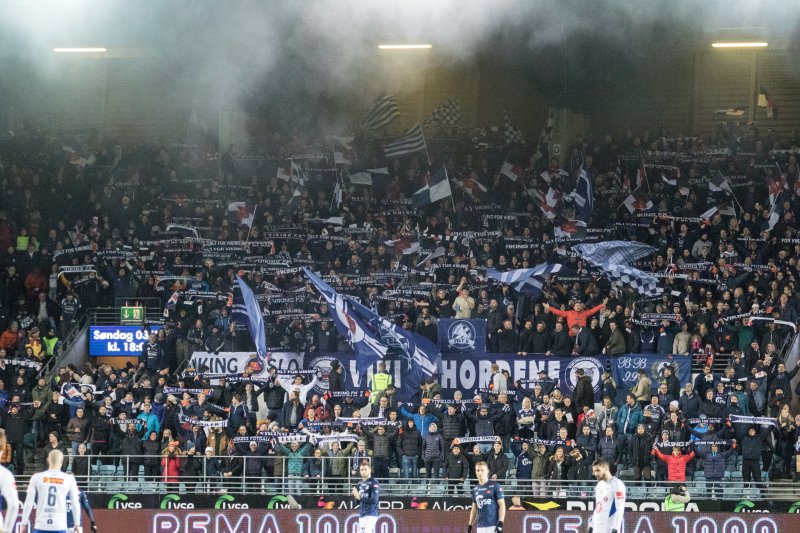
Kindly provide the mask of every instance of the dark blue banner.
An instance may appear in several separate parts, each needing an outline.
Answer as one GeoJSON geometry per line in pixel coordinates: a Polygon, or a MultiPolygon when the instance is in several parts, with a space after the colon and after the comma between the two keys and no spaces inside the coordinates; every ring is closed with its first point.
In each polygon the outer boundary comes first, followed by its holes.
{"type": "Polygon", "coordinates": [[[454,353],[475,352],[481,353],[486,352],[486,320],[482,319],[439,319],[438,324],[438,345],[441,352],[450,352],[454,353]]]}
{"type": "MultiPolygon", "coordinates": [[[[595,400],[600,401],[599,393],[601,382],[601,374],[609,363],[609,357],[603,355],[595,357],[546,356],[542,355],[521,357],[516,354],[496,354],[483,352],[466,354],[460,353],[442,353],[442,372],[436,379],[441,385],[443,399],[451,399],[456,390],[461,390],[465,398],[471,397],[476,389],[483,389],[489,386],[492,373],[491,368],[492,364],[497,363],[501,370],[509,370],[512,383],[518,380],[537,380],[539,370],[545,370],[548,377],[556,381],[556,385],[564,394],[572,395],[577,381],[576,371],[581,367],[591,379],[595,393],[595,400]]],[[[330,371],[330,362],[334,359],[338,359],[344,368],[347,384],[352,383],[354,388],[369,388],[371,374],[377,370],[377,363],[369,368],[366,375],[360,376],[357,371],[355,355],[351,353],[341,353],[319,354],[307,353],[304,359],[304,368],[320,368],[324,376],[330,371]]],[[[387,366],[387,370],[393,377],[393,383],[398,387],[398,400],[403,401],[412,401],[419,396],[418,384],[405,384],[402,380],[402,365],[408,362],[391,355],[383,360],[387,366]]],[[[326,389],[328,383],[324,380],[320,384],[320,388],[326,389]]],[[[533,389],[533,382],[525,386],[529,390],[533,389]]]]}
{"type": "Polygon", "coordinates": [[[663,371],[666,366],[672,366],[680,383],[684,384],[691,381],[691,355],[634,354],[614,356],[611,360],[611,372],[617,386],[617,399],[622,400],[629,391],[636,384],[639,370],[644,370],[652,382],[652,393],[656,393],[661,380],[664,376],[663,371]]]}

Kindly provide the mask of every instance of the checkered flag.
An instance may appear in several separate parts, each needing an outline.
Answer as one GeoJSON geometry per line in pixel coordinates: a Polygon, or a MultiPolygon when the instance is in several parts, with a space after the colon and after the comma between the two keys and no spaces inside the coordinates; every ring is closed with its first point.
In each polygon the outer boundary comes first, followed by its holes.
{"type": "Polygon", "coordinates": [[[604,242],[579,244],[572,247],[584,260],[601,269],[612,279],[634,288],[638,293],[644,296],[657,296],[664,290],[657,286],[658,281],[655,276],[628,265],[651,254],[657,250],[653,247],[642,243],[623,241],[606,241],[604,242]]]}
{"type": "Polygon", "coordinates": [[[620,264],[627,265],[650,255],[656,251],[656,248],[639,242],[619,241],[604,241],[604,242],[580,244],[571,247],[576,251],[586,260],[598,266],[605,264],[611,265],[616,264],[620,264]]]}
{"type": "Polygon", "coordinates": [[[663,293],[663,288],[657,286],[658,279],[651,275],[638,269],[624,265],[611,265],[603,270],[612,280],[617,281],[634,289],[642,296],[649,297],[659,296],[663,293]]]}
{"type": "Polygon", "coordinates": [[[525,144],[526,142],[522,135],[522,132],[514,127],[511,123],[508,113],[504,109],[503,116],[503,121],[505,141],[507,145],[514,144],[525,144]]]}
{"type": "Polygon", "coordinates": [[[460,100],[454,97],[437,107],[422,123],[422,126],[428,126],[432,124],[444,124],[453,125],[459,122],[461,118],[461,111],[460,100]]]}

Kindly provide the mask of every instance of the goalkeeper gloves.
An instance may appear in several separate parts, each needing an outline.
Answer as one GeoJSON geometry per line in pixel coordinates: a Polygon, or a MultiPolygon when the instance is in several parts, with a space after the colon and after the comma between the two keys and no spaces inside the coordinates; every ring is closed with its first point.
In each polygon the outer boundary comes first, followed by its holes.
{"type": "Polygon", "coordinates": [[[91,523],[91,529],[93,533],[97,533],[97,528],[96,523],[91,523]]]}
{"type": "Polygon", "coordinates": [[[467,533],[472,533],[473,529],[472,523],[467,526],[467,533]]]}
{"type": "Polygon", "coordinates": [[[497,525],[495,529],[495,533],[503,533],[503,521],[498,521],[497,525]]]}

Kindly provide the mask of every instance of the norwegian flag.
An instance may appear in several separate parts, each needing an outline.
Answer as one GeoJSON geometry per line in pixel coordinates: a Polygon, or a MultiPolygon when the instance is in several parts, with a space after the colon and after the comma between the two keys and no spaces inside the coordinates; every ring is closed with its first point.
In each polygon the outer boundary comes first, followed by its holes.
{"type": "Polygon", "coordinates": [[[561,199],[561,193],[552,187],[550,187],[547,192],[544,203],[539,206],[545,216],[545,217],[551,220],[557,216],[558,206],[561,199]]]}
{"type": "Polygon", "coordinates": [[[502,166],[500,173],[510,179],[516,183],[525,176],[525,172],[523,168],[519,165],[514,165],[505,161],[502,166]]]}
{"type": "Polygon", "coordinates": [[[637,195],[635,190],[634,193],[629,194],[623,203],[632,215],[638,211],[646,211],[653,208],[653,202],[644,198],[644,197],[638,194],[637,195]]]}
{"type": "Polygon", "coordinates": [[[245,202],[229,202],[227,210],[230,213],[235,213],[237,220],[240,225],[252,226],[254,219],[254,212],[250,211],[245,202]]]}
{"type": "Polygon", "coordinates": [[[774,205],[783,190],[790,190],[785,176],[777,164],[778,168],[778,173],[779,177],[771,177],[768,181],[768,188],[770,205],[774,205]]]}

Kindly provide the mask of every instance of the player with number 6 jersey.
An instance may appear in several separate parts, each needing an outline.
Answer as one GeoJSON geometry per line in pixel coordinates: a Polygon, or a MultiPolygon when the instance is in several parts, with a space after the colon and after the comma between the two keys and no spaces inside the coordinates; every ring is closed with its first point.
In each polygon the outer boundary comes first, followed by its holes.
{"type": "MultiPolygon", "coordinates": [[[[68,506],[67,501],[68,497],[73,502],[79,502],[79,490],[74,477],[61,471],[64,456],[60,450],[52,450],[48,456],[48,470],[33,475],[30,480],[23,509],[22,518],[23,525],[28,524],[29,517],[35,502],[36,506],[36,515],[33,533],[39,533],[68,532],[67,514],[68,506]]],[[[73,519],[74,531],[80,531],[81,511],[79,504],[70,506],[73,519]]]]}

